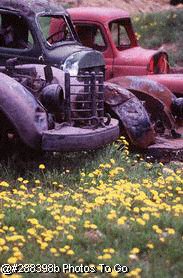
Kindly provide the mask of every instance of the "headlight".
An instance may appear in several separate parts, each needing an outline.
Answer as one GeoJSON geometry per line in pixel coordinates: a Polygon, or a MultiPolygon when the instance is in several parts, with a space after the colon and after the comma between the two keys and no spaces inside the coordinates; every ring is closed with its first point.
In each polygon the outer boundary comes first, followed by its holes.
{"type": "Polygon", "coordinates": [[[66,60],[62,68],[64,72],[68,72],[71,74],[69,75],[76,76],[77,76],[79,71],[79,63],[78,58],[77,60],[74,53],[73,55],[69,56],[66,60]]]}

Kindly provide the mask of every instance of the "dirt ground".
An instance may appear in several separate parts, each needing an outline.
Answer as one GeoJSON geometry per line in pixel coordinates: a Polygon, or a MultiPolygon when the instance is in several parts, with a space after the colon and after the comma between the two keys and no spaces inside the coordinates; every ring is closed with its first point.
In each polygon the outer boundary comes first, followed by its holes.
{"type": "MultiPolygon", "coordinates": [[[[54,0],[60,2],[74,6],[98,6],[113,7],[117,7],[123,9],[127,11],[131,14],[134,14],[148,12],[153,12],[165,10],[170,9],[176,9],[173,7],[169,5],[170,0],[153,0],[155,1],[149,0],[100,0],[54,0]]],[[[180,5],[176,8],[183,7],[183,5],[180,5]]]]}

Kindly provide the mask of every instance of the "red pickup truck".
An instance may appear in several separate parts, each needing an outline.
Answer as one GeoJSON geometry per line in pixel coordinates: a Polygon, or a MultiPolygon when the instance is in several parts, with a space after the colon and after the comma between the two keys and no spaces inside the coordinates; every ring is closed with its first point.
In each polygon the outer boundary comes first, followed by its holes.
{"type": "MultiPolygon", "coordinates": [[[[148,75],[149,78],[158,82],[166,86],[178,96],[183,95],[183,74],[183,68],[178,71],[169,67],[168,56],[166,52],[161,50],[145,49],[139,46],[137,38],[133,28],[130,16],[128,13],[120,9],[115,8],[87,7],[81,7],[77,8],[67,9],[73,21],[80,40],[83,45],[88,46],[103,53],[106,65],[106,80],[120,76],[139,76],[148,75]],[[171,74],[177,71],[177,74],[171,74]]],[[[55,28],[60,29],[59,25],[52,22],[51,29],[51,33],[55,28]]]]}
{"type": "MultiPolygon", "coordinates": [[[[156,73],[167,73],[169,69],[167,54],[163,51],[151,50],[144,49],[138,45],[138,41],[134,32],[131,20],[129,14],[120,9],[113,8],[81,7],[79,8],[74,8],[68,9],[69,14],[70,14],[80,40],[82,44],[99,51],[103,54],[106,64],[106,79],[123,75],[142,75],[156,73]]],[[[61,21],[60,23],[52,21],[50,32],[62,30],[61,21]]]]}

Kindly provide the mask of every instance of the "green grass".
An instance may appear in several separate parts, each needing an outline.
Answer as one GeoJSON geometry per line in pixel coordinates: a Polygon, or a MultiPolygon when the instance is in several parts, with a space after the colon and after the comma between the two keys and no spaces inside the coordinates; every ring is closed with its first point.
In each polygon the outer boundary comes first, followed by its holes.
{"type": "Polygon", "coordinates": [[[165,44],[165,50],[167,44],[167,48],[170,58],[171,64],[183,64],[182,44],[183,45],[183,10],[178,10],[176,11],[169,11],[153,14],[148,14],[138,15],[133,18],[133,22],[135,30],[138,34],[140,46],[141,44],[143,47],[152,48],[157,48],[164,44],[165,44]],[[170,44],[174,47],[171,49],[170,44]]]}
{"type": "MultiPolygon", "coordinates": [[[[61,267],[65,263],[76,265],[87,265],[94,264],[97,268],[99,264],[103,263],[112,267],[116,264],[126,265],[131,270],[127,277],[182,277],[182,257],[183,251],[181,242],[183,234],[182,214],[183,210],[181,203],[183,174],[180,165],[172,164],[165,166],[161,163],[153,163],[144,161],[138,154],[129,154],[126,147],[119,150],[118,146],[113,145],[94,152],[86,152],[71,154],[48,155],[35,161],[15,160],[1,161],[0,170],[1,181],[0,186],[0,265],[6,263],[26,263],[33,264],[54,263],[61,267]],[[42,170],[37,167],[44,162],[46,168],[42,170]],[[148,248],[148,244],[153,244],[153,249],[148,248]],[[67,238],[68,234],[72,238],[67,238]],[[67,250],[67,244],[70,251],[67,250]]],[[[116,277],[116,273],[108,274],[102,274],[99,269],[96,274],[87,277],[116,277]]],[[[48,277],[40,274],[24,274],[24,277],[48,277]]],[[[61,274],[51,274],[51,277],[65,277],[61,274]]],[[[76,276],[68,275],[68,277],[80,277],[76,276]]]]}

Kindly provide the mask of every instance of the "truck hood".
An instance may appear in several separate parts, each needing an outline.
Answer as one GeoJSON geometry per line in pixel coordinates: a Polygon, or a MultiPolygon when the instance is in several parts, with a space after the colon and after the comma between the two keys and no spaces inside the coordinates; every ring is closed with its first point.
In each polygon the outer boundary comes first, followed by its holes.
{"type": "Polygon", "coordinates": [[[56,47],[58,48],[51,49],[47,52],[46,59],[49,64],[49,60],[53,66],[54,63],[57,67],[63,66],[67,64],[67,66],[74,64],[78,64],[79,69],[85,69],[93,67],[103,66],[105,65],[103,57],[101,53],[90,48],[85,47],[80,45],[76,45],[70,44],[72,45],[63,45],[60,47],[56,47]]]}
{"type": "Polygon", "coordinates": [[[158,54],[162,52],[163,53],[165,53],[159,50],[155,50],[145,49],[141,47],[137,46],[123,51],[120,51],[119,59],[117,59],[116,63],[120,65],[133,66],[147,66],[153,56],[158,54]]]}

